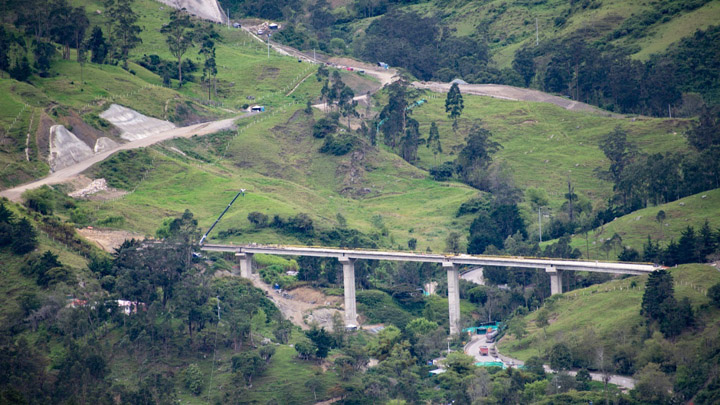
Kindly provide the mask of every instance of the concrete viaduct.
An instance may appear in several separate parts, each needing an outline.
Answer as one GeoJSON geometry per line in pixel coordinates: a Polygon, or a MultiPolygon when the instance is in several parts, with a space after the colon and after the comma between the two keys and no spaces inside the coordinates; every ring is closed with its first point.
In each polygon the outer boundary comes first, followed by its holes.
{"type": "Polygon", "coordinates": [[[650,273],[660,268],[651,264],[644,264],[554,259],[494,256],[478,256],[462,254],[452,255],[367,250],[284,246],[251,244],[239,245],[203,244],[200,250],[220,252],[232,252],[238,258],[242,277],[249,278],[252,273],[252,259],[254,254],[264,254],[298,256],[325,257],[337,258],[343,267],[344,283],[345,325],[357,325],[354,264],[356,260],[379,260],[439,263],[447,270],[450,334],[460,333],[459,278],[459,265],[492,266],[544,269],[550,275],[552,295],[562,293],[561,271],[584,271],[605,273],[638,275],[650,273]]]}

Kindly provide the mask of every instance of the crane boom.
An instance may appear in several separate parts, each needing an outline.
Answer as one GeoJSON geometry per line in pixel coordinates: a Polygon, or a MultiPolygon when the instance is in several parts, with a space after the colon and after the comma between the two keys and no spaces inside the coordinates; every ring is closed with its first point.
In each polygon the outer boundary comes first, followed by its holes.
{"type": "Polygon", "coordinates": [[[199,245],[203,245],[204,241],[209,234],[217,224],[220,220],[233,204],[240,195],[244,195],[245,189],[241,189],[232,200],[211,226],[208,230],[202,237],[199,242],[199,245]]]}

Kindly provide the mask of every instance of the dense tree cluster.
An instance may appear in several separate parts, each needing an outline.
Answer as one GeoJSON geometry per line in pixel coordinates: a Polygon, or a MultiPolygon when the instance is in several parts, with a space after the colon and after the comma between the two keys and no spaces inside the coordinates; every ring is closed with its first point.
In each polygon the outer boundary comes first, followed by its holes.
{"type": "MultiPolygon", "coordinates": [[[[638,113],[662,116],[679,112],[694,115],[698,111],[688,111],[681,97],[682,93],[700,93],[706,101],[714,105],[718,103],[718,86],[711,83],[720,73],[716,60],[718,55],[717,44],[720,27],[712,27],[704,31],[699,30],[693,36],[682,40],[664,55],[656,55],[645,63],[632,59],[621,49],[610,49],[599,42],[591,44],[578,36],[562,41],[547,41],[536,47],[528,47],[516,51],[513,68],[523,79],[526,86],[532,83],[546,91],[560,93],[577,100],[597,105],[610,110],[627,113],[638,113]]],[[[624,24],[633,22],[632,16],[624,24]]]]}
{"type": "Polygon", "coordinates": [[[615,195],[611,205],[617,207],[620,215],[645,207],[650,203],[655,205],[670,202],[689,195],[720,187],[720,139],[717,134],[720,133],[720,112],[716,109],[704,109],[697,124],[688,131],[688,142],[692,148],[686,152],[671,152],[648,155],[639,153],[635,145],[627,139],[627,132],[618,127],[614,132],[605,135],[601,141],[600,147],[610,162],[609,171],[597,170],[600,176],[613,182],[615,195]]]}
{"type": "Polygon", "coordinates": [[[33,251],[37,246],[37,232],[31,223],[24,217],[18,218],[5,206],[4,202],[0,201],[0,248],[9,246],[12,252],[17,255],[23,255],[33,251]]]}

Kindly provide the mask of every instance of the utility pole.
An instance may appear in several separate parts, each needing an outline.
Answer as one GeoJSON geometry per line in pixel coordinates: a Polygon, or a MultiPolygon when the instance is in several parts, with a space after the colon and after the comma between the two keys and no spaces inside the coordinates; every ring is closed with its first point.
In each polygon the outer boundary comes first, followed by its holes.
{"type": "Polygon", "coordinates": [[[539,33],[538,22],[538,18],[536,18],[536,46],[539,45],[539,33]]]}
{"type": "Polygon", "coordinates": [[[227,28],[230,29],[230,15],[229,8],[226,9],[227,13],[227,28]]]}
{"type": "Polygon", "coordinates": [[[268,60],[270,57],[270,45],[269,43],[271,34],[269,32],[267,35],[267,54],[268,60]]]}

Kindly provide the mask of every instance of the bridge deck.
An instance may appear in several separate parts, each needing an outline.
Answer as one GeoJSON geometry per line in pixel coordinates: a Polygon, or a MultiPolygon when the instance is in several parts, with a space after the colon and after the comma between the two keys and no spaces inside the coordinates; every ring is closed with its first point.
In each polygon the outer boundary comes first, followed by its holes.
{"type": "Polygon", "coordinates": [[[386,251],[313,247],[306,247],[250,244],[242,245],[204,244],[201,249],[207,251],[244,253],[257,253],[279,255],[344,258],[372,260],[405,261],[440,263],[459,265],[493,266],[546,269],[552,267],[558,270],[583,271],[622,274],[646,274],[661,268],[652,264],[642,263],[629,263],[539,258],[531,258],[508,256],[481,256],[462,254],[452,255],[386,251]]]}

